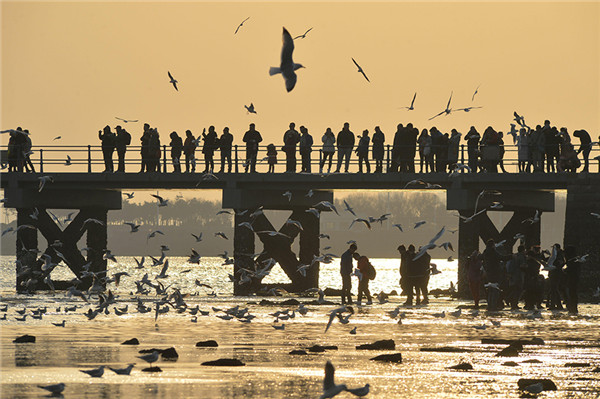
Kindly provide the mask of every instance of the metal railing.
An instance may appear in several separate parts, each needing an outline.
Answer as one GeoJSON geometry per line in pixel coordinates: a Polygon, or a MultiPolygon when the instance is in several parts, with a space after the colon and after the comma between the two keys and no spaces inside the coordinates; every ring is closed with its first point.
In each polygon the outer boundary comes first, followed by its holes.
{"type": "MultiPolygon", "coordinates": [[[[98,145],[76,146],[53,145],[40,147],[33,146],[30,160],[36,172],[43,173],[73,172],[102,173],[105,169],[105,165],[102,147],[98,145]],[[67,163],[67,155],[71,159],[67,163]]],[[[413,146],[402,148],[385,145],[381,172],[410,171],[418,173],[430,173],[432,164],[434,172],[450,172],[450,167],[446,161],[437,155],[423,157],[418,149],[413,146]],[[414,157],[405,154],[404,150],[415,153],[414,157]]],[[[313,146],[310,156],[310,173],[335,172],[338,168],[339,153],[337,147],[332,157],[330,170],[328,161],[321,167],[324,156],[323,146],[313,146]]],[[[505,145],[501,163],[496,162],[498,172],[519,173],[518,150],[517,145],[505,145]]],[[[140,172],[142,163],[141,146],[127,146],[124,163],[126,173],[140,172]]],[[[247,163],[245,145],[233,145],[231,152],[231,173],[245,172],[247,163]]],[[[162,145],[160,151],[160,157],[153,159],[158,166],[156,173],[170,173],[174,171],[175,162],[170,156],[170,146],[162,145]]],[[[256,159],[256,171],[265,174],[268,170],[267,145],[258,147],[256,159]]],[[[274,173],[282,173],[286,171],[286,153],[277,146],[277,163],[274,167],[274,173]]],[[[194,169],[196,173],[202,173],[205,168],[205,161],[201,146],[195,150],[194,169]]],[[[589,157],[591,173],[592,164],[597,165],[594,172],[600,172],[600,147],[593,145],[589,157]]],[[[349,173],[360,172],[359,159],[354,145],[349,162],[349,173]]],[[[0,146],[0,162],[2,171],[9,171],[8,146],[0,146]]],[[[468,147],[464,144],[459,146],[457,164],[469,165],[468,147]]],[[[221,153],[217,148],[214,152],[214,172],[219,172],[222,167],[225,172],[229,170],[228,165],[222,166],[221,153]]],[[[302,157],[297,147],[295,152],[296,164],[295,172],[300,173],[302,169],[302,157]]],[[[371,146],[368,153],[369,171],[374,174],[376,168],[371,146]]],[[[479,173],[494,162],[478,156],[479,173]]],[[[115,172],[118,168],[118,157],[116,149],[111,155],[115,172]]],[[[182,153],[180,160],[182,172],[186,172],[186,156],[182,153]]],[[[532,162],[526,161],[526,172],[533,172],[534,166],[532,162]]],[[[23,158],[15,168],[25,171],[25,162],[23,158]]],[[[581,171],[585,164],[581,153],[577,156],[582,165],[576,171],[581,171]]],[[[543,157],[543,172],[548,173],[548,161],[543,157]]],[[[558,159],[554,160],[554,172],[558,173],[558,159]]],[[[345,172],[345,160],[340,167],[340,172],[345,172]]],[[[367,173],[366,165],[362,166],[362,172],[367,173]]],[[[469,171],[462,168],[461,174],[469,171]]]]}

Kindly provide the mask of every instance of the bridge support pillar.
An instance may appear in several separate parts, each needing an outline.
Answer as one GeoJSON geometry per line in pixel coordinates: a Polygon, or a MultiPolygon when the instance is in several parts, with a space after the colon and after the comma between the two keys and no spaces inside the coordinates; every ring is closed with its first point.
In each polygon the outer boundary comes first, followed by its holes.
{"type": "Polygon", "coordinates": [[[474,251],[480,249],[480,239],[484,242],[492,238],[495,242],[505,241],[504,247],[506,251],[512,251],[515,244],[520,240],[514,237],[518,234],[524,235],[520,242],[527,247],[541,243],[541,216],[543,211],[554,212],[554,193],[542,191],[512,191],[494,192],[490,191],[483,194],[481,190],[448,189],[447,205],[448,209],[457,209],[461,217],[459,222],[458,263],[458,293],[461,298],[471,298],[467,276],[468,258],[474,251]],[[513,212],[509,221],[500,232],[489,217],[487,210],[471,219],[475,212],[476,203],[478,212],[484,209],[507,212],[513,212]],[[490,209],[490,206],[495,202],[503,206],[490,209]]]}
{"type": "Polygon", "coordinates": [[[564,235],[564,247],[571,245],[575,247],[577,255],[588,255],[586,261],[580,263],[581,271],[579,283],[582,296],[586,296],[600,287],[600,217],[592,215],[592,213],[600,215],[600,178],[593,176],[595,182],[591,181],[593,177],[578,179],[568,186],[564,235]]]}
{"type": "MultiPolygon", "coordinates": [[[[30,288],[34,289],[37,285],[37,280],[34,276],[41,276],[41,271],[40,264],[37,263],[38,241],[38,232],[37,228],[31,228],[23,227],[17,230],[16,235],[16,286],[17,292],[27,292],[30,288]]],[[[30,216],[34,210],[30,208],[17,208],[17,227],[26,226],[35,226],[35,220],[30,216]]]]}

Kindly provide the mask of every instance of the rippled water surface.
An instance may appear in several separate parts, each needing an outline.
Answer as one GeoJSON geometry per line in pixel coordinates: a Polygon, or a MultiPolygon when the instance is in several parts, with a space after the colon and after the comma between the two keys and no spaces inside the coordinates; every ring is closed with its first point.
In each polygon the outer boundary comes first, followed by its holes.
{"type": "MultiPolygon", "coordinates": [[[[62,382],[66,383],[65,398],[225,398],[242,397],[265,398],[317,398],[321,393],[324,363],[330,359],[336,368],[336,382],[356,387],[369,383],[372,389],[368,397],[391,398],[513,398],[521,396],[516,384],[519,378],[552,378],[559,390],[540,394],[546,398],[591,398],[600,396],[600,373],[592,371],[600,365],[600,305],[583,305],[577,318],[562,312],[541,311],[542,318],[531,319],[527,311],[506,311],[489,314],[482,310],[478,314],[467,308],[470,302],[432,297],[429,306],[405,308],[401,324],[387,314],[406,299],[392,295],[389,303],[358,307],[346,326],[337,322],[324,334],[328,312],[340,305],[317,305],[314,298],[296,298],[309,308],[307,315],[276,323],[269,314],[277,310],[298,309],[295,305],[259,305],[261,297],[233,297],[227,275],[233,270],[216,259],[205,259],[201,266],[187,264],[185,258],[171,258],[170,276],[164,282],[194,295],[185,298],[187,305],[211,312],[208,316],[198,316],[195,324],[189,312],[178,313],[172,309],[154,320],[154,312],[141,314],[136,311],[133,280],[148,272],[151,278],[159,272],[158,267],[134,271],[132,258],[119,259],[120,265],[111,267],[108,271],[127,270],[132,277],[125,277],[119,287],[109,286],[117,296],[117,307],[128,305],[128,313],[117,317],[111,304],[109,315],[101,314],[89,322],[83,313],[91,307],[78,298],[66,298],[63,293],[16,296],[14,292],[14,269],[11,258],[3,256],[0,278],[3,305],[7,303],[6,320],[1,320],[1,398],[43,397],[47,393],[36,386],[62,382]],[[523,352],[516,358],[496,357],[496,353],[506,345],[481,344],[481,338],[526,338],[542,337],[544,345],[525,346],[523,352]],[[140,371],[148,365],[137,357],[140,349],[175,347],[180,357],[175,361],[160,360],[156,363],[163,371],[154,374],[140,371]],[[226,309],[237,305],[256,316],[251,323],[218,319],[213,308],[226,309]],[[130,376],[121,376],[107,370],[102,378],[91,378],[78,370],[101,366],[124,367],[130,363],[136,363],[130,376]],[[396,351],[358,351],[355,346],[383,339],[394,339],[396,351]],[[290,350],[306,348],[315,344],[334,345],[339,349],[302,356],[289,355],[290,350]],[[44,306],[48,310],[42,320],[16,321],[17,311],[27,308],[27,312],[44,306]],[[246,364],[241,367],[208,367],[199,363],[220,358],[237,358],[246,364]],[[379,354],[402,352],[402,364],[379,363],[369,359],[379,354]],[[453,346],[464,351],[448,353],[419,351],[421,347],[453,346]],[[14,344],[11,340],[26,333],[36,336],[36,344],[14,344]],[[473,365],[472,371],[453,371],[447,367],[467,361],[473,365]],[[194,343],[211,339],[218,341],[219,348],[197,348],[194,343]],[[195,278],[212,285],[218,296],[210,297],[211,290],[194,286],[195,278]],[[121,342],[134,336],[140,340],[140,346],[122,346],[121,342]],[[464,308],[459,318],[449,314],[460,307],[464,308]],[[564,367],[573,362],[590,364],[578,367],[564,367]],[[77,306],[77,311],[65,313],[65,306],[77,306]],[[66,320],[64,329],[50,324],[66,320]],[[274,330],[273,325],[285,324],[285,330],[274,330]],[[514,367],[502,365],[507,361],[518,362],[514,367]],[[356,326],[357,335],[348,333],[356,326]],[[534,359],[539,363],[526,363],[534,359]]],[[[373,260],[378,270],[371,292],[398,290],[398,260],[373,260]]],[[[431,277],[430,288],[447,288],[456,278],[456,263],[437,261],[442,274],[431,277]]],[[[340,288],[338,261],[322,266],[321,286],[340,288]]],[[[155,295],[141,296],[147,306],[154,307],[155,295]]],[[[274,271],[270,281],[285,281],[282,273],[274,271]]],[[[268,297],[280,303],[289,297],[268,297]]],[[[354,396],[346,392],[336,397],[349,398],[354,396]]],[[[337,303],[340,298],[326,297],[337,303]]]]}

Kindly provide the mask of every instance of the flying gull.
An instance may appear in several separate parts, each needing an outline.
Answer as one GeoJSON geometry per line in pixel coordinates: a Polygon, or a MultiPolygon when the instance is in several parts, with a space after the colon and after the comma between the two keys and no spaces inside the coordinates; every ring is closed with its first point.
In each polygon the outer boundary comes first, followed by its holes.
{"type": "Polygon", "coordinates": [[[443,111],[428,119],[431,120],[443,114],[447,115],[451,113],[452,111],[452,109],[450,107],[451,100],[452,98],[453,92],[451,92],[451,95],[448,102],[446,107],[443,111]]]}
{"type": "Polygon", "coordinates": [[[269,75],[273,76],[273,75],[281,73],[285,81],[286,89],[289,93],[294,87],[297,80],[296,70],[303,67],[303,65],[294,63],[292,57],[294,46],[293,40],[289,32],[283,27],[283,42],[280,67],[271,67],[269,70],[269,75]]]}
{"type": "Polygon", "coordinates": [[[414,103],[416,98],[416,94],[417,94],[415,91],[413,98],[409,107],[403,107],[401,108],[406,108],[408,110],[414,110],[414,103]]]}
{"type": "Polygon", "coordinates": [[[174,79],[169,70],[168,72],[168,76],[170,80],[170,82],[174,87],[177,92],[178,90],[177,85],[178,81],[174,79]]]}
{"type": "Polygon", "coordinates": [[[362,74],[369,83],[370,81],[363,70],[360,66],[355,60],[353,57],[352,60],[357,67],[358,68],[358,72],[362,74]]]}
{"type": "Polygon", "coordinates": [[[237,34],[238,31],[243,25],[250,17],[248,17],[245,19],[239,24],[234,33],[234,35],[237,34]]]}
{"type": "Polygon", "coordinates": [[[299,38],[305,38],[308,33],[314,28],[312,27],[308,29],[304,34],[294,37],[293,40],[295,40],[299,38]]]}

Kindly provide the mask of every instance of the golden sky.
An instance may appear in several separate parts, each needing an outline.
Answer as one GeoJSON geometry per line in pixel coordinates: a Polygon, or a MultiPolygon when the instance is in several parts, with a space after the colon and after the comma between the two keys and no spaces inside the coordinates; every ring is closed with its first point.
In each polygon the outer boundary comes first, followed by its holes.
{"type": "Polygon", "coordinates": [[[464,134],[472,124],[482,131],[489,124],[505,132],[515,110],[524,115],[528,124],[541,124],[546,119],[572,130],[586,128],[595,139],[600,133],[599,101],[600,83],[600,2],[415,3],[403,2],[365,3],[202,2],[162,3],[1,1],[2,68],[0,129],[22,127],[30,129],[34,145],[50,144],[54,136],[62,135],[61,144],[99,144],[97,133],[105,124],[118,125],[117,117],[141,120],[127,126],[137,146],[144,121],[158,128],[164,144],[170,131],[200,133],[203,127],[215,125],[219,134],[228,125],[239,143],[250,122],[254,122],[267,143],[279,143],[290,121],[306,125],[319,143],[326,126],[337,132],[347,120],[356,134],[379,125],[391,141],[397,123],[412,123],[421,128],[435,126],[446,132],[455,127],[464,134]],[[295,36],[313,27],[305,39],[297,39],[293,61],[304,64],[293,92],[286,93],[282,76],[268,76],[268,68],[279,64],[283,25],[295,36]],[[460,112],[428,121],[430,117],[443,110],[453,90],[452,107],[484,106],[468,113],[460,112]],[[354,57],[370,78],[370,84],[358,73],[350,58],[354,57]],[[167,70],[179,81],[179,93],[168,83],[167,70]],[[413,93],[417,92],[414,112],[399,109],[410,104],[413,93]],[[248,115],[243,106],[253,102],[258,114],[248,115]],[[235,36],[235,28],[245,17],[251,17],[235,36]],[[472,103],[471,98],[478,85],[480,90],[472,103]]]}

